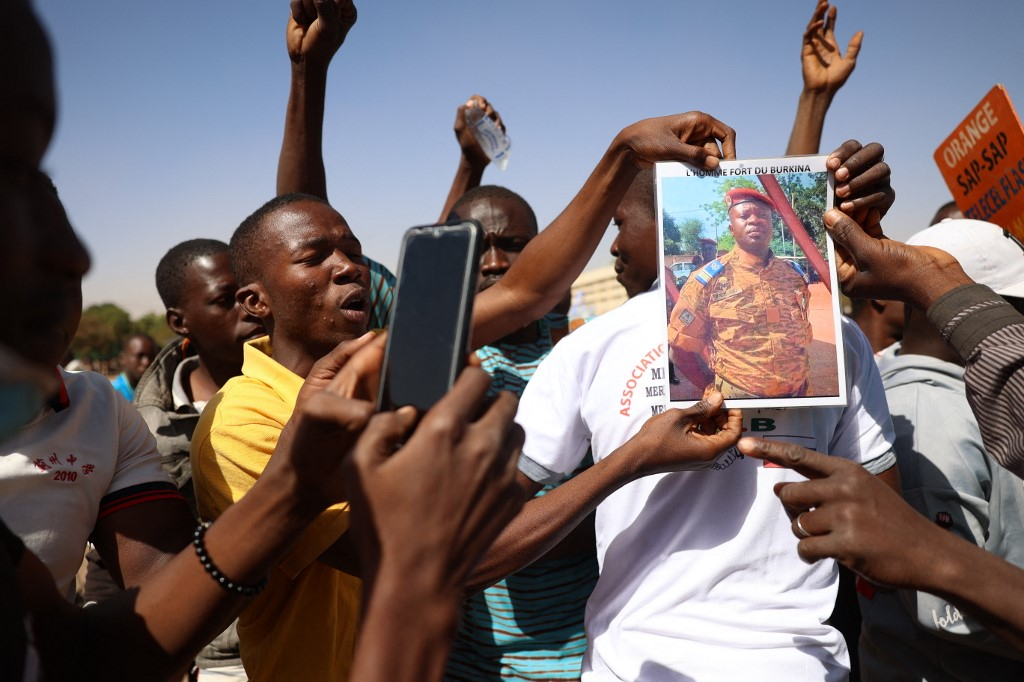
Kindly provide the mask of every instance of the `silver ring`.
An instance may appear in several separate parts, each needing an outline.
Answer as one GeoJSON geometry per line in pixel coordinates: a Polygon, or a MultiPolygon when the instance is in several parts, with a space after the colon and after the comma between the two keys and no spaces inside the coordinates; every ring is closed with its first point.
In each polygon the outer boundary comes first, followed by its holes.
{"type": "Polygon", "coordinates": [[[806,530],[803,526],[801,522],[801,517],[807,512],[802,512],[795,518],[796,534],[800,539],[810,538],[812,534],[806,530]]]}

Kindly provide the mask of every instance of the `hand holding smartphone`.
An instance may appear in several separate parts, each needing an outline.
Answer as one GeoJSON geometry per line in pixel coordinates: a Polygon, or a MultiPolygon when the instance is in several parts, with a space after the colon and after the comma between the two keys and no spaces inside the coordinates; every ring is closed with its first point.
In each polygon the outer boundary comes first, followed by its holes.
{"type": "Polygon", "coordinates": [[[397,284],[385,354],[384,368],[377,410],[392,410],[409,404],[424,413],[451,388],[466,362],[474,296],[478,277],[481,227],[475,221],[460,221],[443,224],[411,228],[404,236],[399,260],[397,284]]]}

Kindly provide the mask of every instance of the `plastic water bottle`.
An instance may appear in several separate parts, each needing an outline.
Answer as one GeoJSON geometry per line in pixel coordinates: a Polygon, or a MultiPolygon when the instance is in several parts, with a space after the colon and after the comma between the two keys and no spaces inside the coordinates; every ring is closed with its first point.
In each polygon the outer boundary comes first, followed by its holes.
{"type": "Polygon", "coordinates": [[[510,139],[492,119],[484,114],[483,110],[475,107],[465,108],[465,119],[475,138],[487,156],[500,170],[505,170],[509,160],[511,144],[510,139]]]}

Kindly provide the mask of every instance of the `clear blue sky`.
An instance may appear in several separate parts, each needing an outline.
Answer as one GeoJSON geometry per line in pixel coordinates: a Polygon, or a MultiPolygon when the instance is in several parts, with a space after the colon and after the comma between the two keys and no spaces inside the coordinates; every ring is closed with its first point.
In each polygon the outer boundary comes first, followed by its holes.
{"type": "MultiPolygon", "coordinates": [[[[736,128],[740,158],[779,156],[785,151],[800,86],[800,38],[815,4],[813,0],[698,2],[686,0],[521,0],[517,3],[380,1],[359,3],[359,20],[330,70],[325,149],[331,200],[347,218],[369,254],[393,267],[401,234],[407,227],[436,219],[459,157],[451,128],[456,106],[476,91],[490,98],[506,120],[514,144],[508,171],[489,170],[484,181],[506,185],[530,201],[544,226],[568,203],[618,129],[641,118],[701,108],[736,128]]],[[[174,244],[199,235],[227,240],[236,225],[272,194],[290,72],[283,41],[288,1],[123,3],[35,0],[56,46],[60,106],[58,132],[45,164],[58,184],[73,223],[93,254],[94,266],[84,285],[85,304],[113,301],[135,314],[162,310],[152,279],[156,262],[174,244]]],[[[926,225],[936,207],[951,198],[931,157],[938,144],[996,82],[1004,83],[1019,108],[1024,106],[1024,46],[1019,35],[1024,9],[1020,0],[886,0],[847,0],[839,5],[838,38],[843,47],[856,29],[866,33],[857,69],[832,106],[821,147],[825,153],[849,137],[884,143],[899,198],[886,223],[887,233],[904,238],[926,225]]],[[[607,238],[591,265],[608,264],[607,238]]]]}

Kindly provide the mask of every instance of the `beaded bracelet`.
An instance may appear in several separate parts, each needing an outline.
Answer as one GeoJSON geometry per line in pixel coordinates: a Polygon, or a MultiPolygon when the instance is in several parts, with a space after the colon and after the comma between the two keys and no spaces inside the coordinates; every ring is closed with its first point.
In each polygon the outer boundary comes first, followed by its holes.
{"type": "Polygon", "coordinates": [[[206,532],[211,522],[201,522],[194,532],[193,544],[198,558],[206,572],[210,574],[223,589],[246,597],[252,597],[258,595],[268,586],[268,576],[263,577],[257,584],[246,584],[236,583],[219,571],[208,554],[203,540],[206,532]]]}

